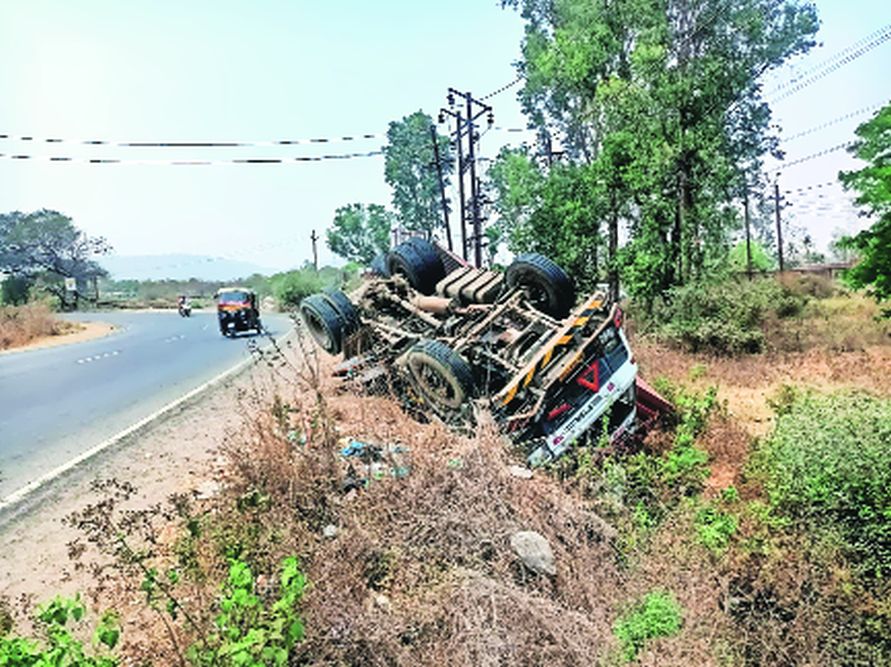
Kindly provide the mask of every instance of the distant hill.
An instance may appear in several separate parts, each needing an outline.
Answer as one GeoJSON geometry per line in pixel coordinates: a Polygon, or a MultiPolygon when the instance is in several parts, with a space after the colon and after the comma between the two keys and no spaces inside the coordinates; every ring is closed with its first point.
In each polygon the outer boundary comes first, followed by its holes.
{"type": "Polygon", "coordinates": [[[278,272],[277,270],[247,262],[216,257],[181,254],[166,254],[164,255],[136,255],[132,256],[112,255],[99,258],[99,263],[110,273],[112,278],[118,280],[128,279],[143,280],[184,279],[195,278],[214,281],[224,281],[248,276],[257,273],[268,275],[278,272]]]}

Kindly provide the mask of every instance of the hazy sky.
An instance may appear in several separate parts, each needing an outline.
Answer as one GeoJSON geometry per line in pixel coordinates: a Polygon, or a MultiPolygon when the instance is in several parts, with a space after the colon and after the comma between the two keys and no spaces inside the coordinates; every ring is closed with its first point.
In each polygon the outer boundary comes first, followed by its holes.
{"type": "MultiPolygon", "coordinates": [[[[85,146],[78,141],[232,141],[301,139],[385,132],[388,122],[421,108],[435,116],[450,85],[483,95],[512,80],[523,28],[519,16],[493,0],[455,0],[449,3],[393,1],[264,2],[143,0],[0,0],[0,134],[66,139],[60,144],[0,139],[0,153],[153,160],[322,155],[380,149],[381,139],[304,146],[193,149],[85,146]]],[[[325,230],[338,206],[352,202],[390,202],[380,157],[273,165],[174,166],[159,164],[89,164],[12,160],[0,157],[0,211],[51,208],[63,211],[90,234],[106,236],[119,254],[188,253],[232,257],[279,269],[296,266],[311,256],[309,230],[325,230]]],[[[787,136],[891,97],[891,40],[774,106],[787,136]]],[[[891,22],[891,3],[884,0],[819,0],[822,46],[768,81],[785,82],[891,22]]],[[[823,201],[812,195],[798,196],[798,220],[823,244],[834,229],[853,223],[837,187],[823,201]]],[[[844,152],[838,152],[783,170],[782,189],[795,189],[832,180],[839,169],[853,164],[844,152]]],[[[842,143],[868,115],[862,114],[788,142],[789,161],[842,143]]],[[[513,89],[492,99],[498,126],[524,126],[513,89]]],[[[501,144],[522,137],[493,130],[483,138],[483,154],[494,155],[501,144]]],[[[323,246],[321,261],[332,259],[323,246]]]]}

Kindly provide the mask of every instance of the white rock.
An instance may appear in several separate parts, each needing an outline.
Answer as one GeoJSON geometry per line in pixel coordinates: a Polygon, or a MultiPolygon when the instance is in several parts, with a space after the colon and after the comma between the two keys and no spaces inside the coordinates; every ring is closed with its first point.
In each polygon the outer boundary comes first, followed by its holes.
{"type": "Polygon", "coordinates": [[[527,568],[534,572],[551,576],[556,576],[556,567],[554,555],[546,538],[535,531],[520,531],[512,535],[510,539],[511,547],[527,568]]]}
{"type": "Polygon", "coordinates": [[[508,470],[511,476],[522,479],[531,479],[533,475],[532,470],[522,466],[515,465],[511,465],[508,470]]]}

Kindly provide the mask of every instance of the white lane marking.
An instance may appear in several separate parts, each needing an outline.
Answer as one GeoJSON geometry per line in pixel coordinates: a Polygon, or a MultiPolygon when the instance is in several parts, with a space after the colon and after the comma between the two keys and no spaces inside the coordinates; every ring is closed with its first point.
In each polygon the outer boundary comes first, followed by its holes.
{"type": "Polygon", "coordinates": [[[106,352],[102,354],[98,354],[91,356],[81,358],[76,360],[76,363],[80,364],[89,363],[103,359],[114,357],[119,355],[123,351],[119,350],[113,350],[115,351],[106,352]]]}
{"type": "MultiPolygon", "coordinates": [[[[160,417],[223,380],[229,376],[237,373],[250,364],[255,361],[254,355],[250,355],[229,369],[167,404],[158,410],[115,435],[98,444],[58,467],[32,481],[0,500],[0,513],[16,504],[43,485],[59,477],[128,436],[138,431],[160,417]]],[[[293,327],[275,341],[280,344],[292,335],[294,331],[293,327]]]]}

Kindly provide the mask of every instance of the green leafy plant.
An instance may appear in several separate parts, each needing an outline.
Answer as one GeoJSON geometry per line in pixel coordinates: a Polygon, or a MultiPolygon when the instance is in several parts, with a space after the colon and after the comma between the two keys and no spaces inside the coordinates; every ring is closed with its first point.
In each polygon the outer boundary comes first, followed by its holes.
{"type": "Polygon", "coordinates": [[[295,557],[289,557],[283,561],[276,600],[270,604],[257,592],[257,582],[250,568],[244,561],[231,560],[227,578],[218,601],[220,612],[214,621],[215,631],[202,641],[196,642],[187,651],[188,661],[197,666],[231,667],[240,666],[261,667],[286,665],[293,648],[304,637],[304,626],[297,610],[306,586],[306,580],[295,557]]]}
{"type": "MultiPolygon", "coordinates": [[[[72,626],[82,620],[86,610],[79,596],[72,598],[58,597],[38,608],[35,617],[35,625],[42,638],[36,639],[3,633],[0,637],[0,667],[116,667],[119,660],[111,655],[90,655],[80,639],[76,638],[72,626]]],[[[94,643],[104,651],[111,651],[116,647],[120,636],[117,614],[109,610],[102,617],[94,632],[94,643]]]]}
{"type": "Polygon", "coordinates": [[[883,577],[891,573],[891,421],[891,400],[878,398],[861,392],[842,392],[829,395],[806,393],[784,396],[773,433],[758,447],[750,471],[763,482],[773,511],[812,531],[815,536],[829,543],[841,542],[841,549],[857,563],[863,572],[883,577]]]}
{"type": "Polygon", "coordinates": [[[697,512],[694,522],[698,541],[710,551],[717,555],[722,554],[727,548],[738,527],[738,520],[734,515],[720,510],[712,506],[706,506],[697,512]]]}
{"type": "Polygon", "coordinates": [[[682,609],[671,593],[657,590],[651,592],[625,612],[614,623],[613,632],[622,646],[623,657],[628,662],[635,660],[647,641],[654,638],[675,636],[679,631],[683,621],[682,609]]]}

